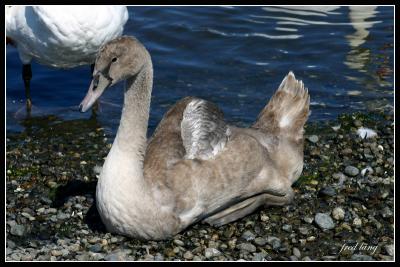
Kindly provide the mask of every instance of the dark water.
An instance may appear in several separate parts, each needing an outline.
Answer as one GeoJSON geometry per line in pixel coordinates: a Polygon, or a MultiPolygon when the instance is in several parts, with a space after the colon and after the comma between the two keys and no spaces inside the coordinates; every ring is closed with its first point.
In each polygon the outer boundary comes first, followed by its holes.
{"type": "MultiPolygon", "coordinates": [[[[243,125],[249,125],[265,105],[285,75],[292,69],[298,79],[303,80],[311,95],[311,121],[333,119],[339,114],[345,112],[377,110],[393,106],[393,76],[394,7],[332,7],[129,7],[130,18],[125,28],[125,34],[136,36],[148,49],[152,56],[154,68],[154,85],[149,128],[154,128],[170,106],[184,96],[193,95],[213,101],[221,107],[228,121],[243,125]]],[[[91,113],[80,114],[77,108],[86,93],[90,80],[90,66],[67,70],[54,69],[32,63],[33,76],[31,92],[33,104],[32,116],[55,115],[65,120],[89,118],[91,113]]],[[[25,117],[25,98],[21,73],[21,63],[14,47],[6,46],[6,107],[7,131],[23,131],[22,121],[25,117]]],[[[118,126],[122,104],[122,83],[104,93],[100,105],[99,122],[110,134],[114,134],[118,126]]]]}

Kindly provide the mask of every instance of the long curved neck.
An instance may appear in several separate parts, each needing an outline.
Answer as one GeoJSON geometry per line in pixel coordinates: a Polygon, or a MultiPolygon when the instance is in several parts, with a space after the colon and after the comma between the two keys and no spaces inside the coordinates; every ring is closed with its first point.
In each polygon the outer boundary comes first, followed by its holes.
{"type": "Polygon", "coordinates": [[[124,105],[120,122],[120,124],[114,143],[119,152],[123,154],[126,159],[129,159],[131,168],[134,168],[135,173],[134,176],[139,179],[143,177],[143,164],[147,141],[146,137],[147,131],[150,107],[153,78],[153,69],[150,57],[138,74],[129,78],[126,82],[126,86],[124,96],[124,105]]]}

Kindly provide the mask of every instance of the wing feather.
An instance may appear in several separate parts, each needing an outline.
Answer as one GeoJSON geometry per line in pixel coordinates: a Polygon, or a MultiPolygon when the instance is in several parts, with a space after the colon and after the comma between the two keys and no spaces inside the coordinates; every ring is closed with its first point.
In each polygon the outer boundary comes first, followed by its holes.
{"type": "Polygon", "coordinates": [[[185,108],[181,124],[181,135],[186,153],[185,157],[188,159],[194,159],[196,158],[205,160],[213,157],[219,153],[225,146],[230,134],[230,131],[228,126],[224,120],[222,111],[214,104],[208,101],[200,99],[193,99],[185,108]]]}

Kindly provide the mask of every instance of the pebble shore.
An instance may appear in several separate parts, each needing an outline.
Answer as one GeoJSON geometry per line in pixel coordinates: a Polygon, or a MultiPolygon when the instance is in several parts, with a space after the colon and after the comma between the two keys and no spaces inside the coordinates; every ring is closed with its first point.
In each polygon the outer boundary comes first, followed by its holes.
{"type": "Polygon", "coordinates": [[[94,193],[97,180],[96,176],[111,146],[111,141],[96,120],[61,121],[53,116],[32,119],[24,121],[25,131],[21,133],[7,133],[6,154],[6,261],[183,261],[308,261],[323,260],[392,261],[394,256],[394,127],[393,112],[374,114],[364,114],[360,113],[343,115],[336,120],[306,124],[304,169],[300,178],[293,186],[295,193],[294,202],[282,207],[262,207],[252,214],[232,223],[217,228],[199,222],[167,241],[141,241],[106,232],[95,209],[94,193]],[[357,132],[362,126],[376,131],[376,136],[361,138],[357,132]]]}

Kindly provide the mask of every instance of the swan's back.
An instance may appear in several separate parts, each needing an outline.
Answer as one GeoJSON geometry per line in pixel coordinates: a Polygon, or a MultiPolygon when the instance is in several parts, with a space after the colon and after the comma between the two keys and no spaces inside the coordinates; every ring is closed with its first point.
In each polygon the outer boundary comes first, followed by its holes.
{"type": "Polygon", "coordinates": [[[184,111],[188,103],[192,101],[194,97],[185,97],[179,101],[166,113],[154,132],[151,138],[149,139],[144,162],[144,175],[150,179],[156,179],[165,176],[165,172],[169,167],[182,159],[185,154],[185,148],[184,148],[181,136],[181,123],[184,111]]]}
{"type": "Polygon", "coordinates": [[[199,159],[206,160],[212,158],[222,150],[227,142],[230,134],[230,129],[224,120],[222,111],[214,104],[205,100],[193,97],[186,97],[179,101],[165,114],[148,143],[145,160],[145,177],[162,177],[162,172],[168,169],[174,164],[183,159],[199,159]]]}
{"type": "Polygon", "coordinates": [[[36,59],[39,63],[56,67],[68,68],[93,63],[98,49],[103,44],[121,35],[123,31],[123,28],[128,19],[128,12],[125,6],[15,6],[6,8],[6,35],[13,40],[17,47],[22,61],[25,64],[30,63],[31,59],[36,59]]]}

